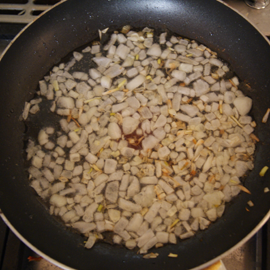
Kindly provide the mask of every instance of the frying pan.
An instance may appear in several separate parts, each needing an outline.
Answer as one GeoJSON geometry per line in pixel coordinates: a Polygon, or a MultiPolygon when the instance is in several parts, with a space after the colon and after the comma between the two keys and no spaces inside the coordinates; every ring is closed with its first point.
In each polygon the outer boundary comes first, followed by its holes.
{"type": "MultiPolygon", "coordinates": [[[[42,255],[62,267],[80,269],[167,269],[186,269],[199,268],[207,265],[250,238],[269,218],[270,193],[264,193],[264,188],[270,185],[269,176],[260,177],[259,172],[263,166],[270,166],[269,156],[270,130],[269,124],[262,124],[261,120],[269,105],[270,89],[270,47],[267,41],[249,22],[222,3],[212,0],[205,1],[197,0],[111,0],[105,1],[69,0],[57,6],[37,19],[20,34],[4,54],[0,63],[0,115],[1,119],[0,146],[0,206],[5,220],[22,240],[38,250],[42,255]],[[254,167],[245,180],[245,186],[251,191],[251,195],[242,192],[226,209],[224,216],[210,226],[208,230],[198,233],[192,238],[180,242],[176,245],[169,245],[153,251],[160,254],[156,259],[148,260],[144,259],[133,251],[103,243],[97,243],[92,250],[83,249],[83,237],[72,232],[50,215],[29,185],[23,156],[25,124],[19,120],[25,102],[33,97],[39,81],[49,70],[71,51],[91,41],[97,37],[98,30],[109,27],[112,31],[128,24],[139,28],[147,26],[162,31],[167,29],[181,36],[197,40],[216,52],[229,63],[238,76],[251,87],[243,87],[242,91],[254,100],[251,114],[257,123],[256,134],[260,140],[256,148],[254,167]],[[246,207],[249,199],[255,204],[248,212],[246,207]],[[167,258],[170,252],[178,254],[178,258],[167,258]]],[[[40,124],[47,125],[48,119],[40,118],[40,124]]]]}

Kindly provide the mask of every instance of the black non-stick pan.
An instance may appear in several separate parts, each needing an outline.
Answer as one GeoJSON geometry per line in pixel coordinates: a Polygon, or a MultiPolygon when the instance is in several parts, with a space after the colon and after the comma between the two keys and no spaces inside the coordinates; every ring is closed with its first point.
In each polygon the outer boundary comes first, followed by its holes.
{"type": "Polygon", "coordinates": [[[67,268],[84,269],[156,269],[190,269],[206,265],[239,244],[243,243],[259,229],[269,217],[270,193],[264,193],[264,187],[270,187],[269,173],[260,178],[259,173],[263,166],[269,166],[270,123],[263,124],[261,120],[269,106],[270,94],[270,46],[266,39],[245,19],[222,3],[212,0],[111,0],[105,1],[69,0],[57,6],[36,20],[19,35],[4,54],[0,63],[0,117],[1,121],[0,142],[0,206],[5,220],[22,239],[45,256],[67,268]],[[250,173],[245,181],[245,186],[251,191],[251,195],[242,192],[227,208],[223,217],[210,226],[208,230],[199,233],[192,238],[155,250],[160,255],[155,259],[147,260],[133,251],[103,243],[97,243],[92,250],[83,249],[83,237],[70,231],[50,215],[28,183],[28,177],[24,165],[23,144],[25,124],[19,120],[24,106],[24,102],[32,98],[37,88],[38,82],[49,70],[71,51],[97,38],[99,29],[108,28],[112,31],[128,24],[137,28],[148,26],[162,31],[167,29],[179,35],[199,41],[218,53],[224,59],[231,64],[232,68],[241,79],[250,86],[242,90],[253,99],[253,107],[251,113],[257,123],[256,134],[260,140],[256,148],[254,169],[250,173]],[[255,204],[248,212],[246,207],[249,199],[255,204]],[[178,258],[167,258],[170,252],[178,254],[178,258]]]}

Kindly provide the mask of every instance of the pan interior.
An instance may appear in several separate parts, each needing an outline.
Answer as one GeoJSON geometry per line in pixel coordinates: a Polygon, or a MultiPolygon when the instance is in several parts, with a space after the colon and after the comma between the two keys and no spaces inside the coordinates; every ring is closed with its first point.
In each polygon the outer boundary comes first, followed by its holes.
{"type": "MultiPolygon", "coordinates": [[[[152,1],[148,0],[95,2],[70,0],[61,4],[41,17],[21,33],[3,57],[0,66],[1,104],[0,108],[1,122],[1,151],[0,208],[11,223],[22,236],[44,253],[63,264],[79,269],[106,269],[114,264],[120,269],[138,269],[170,268],[188,269],[198,266],[220,255],[238,243],[256,227],[268,212],[270,204],[270,196],[262,191],[269,185],[269,179],[258,177],[262,166],[269,166],[269,153],[270,127],[260,122],[268,107],[270,83],[268,76],[270,72],[270,47],[264,38],[246,21],[227,7],[216,1],[191,0],[187,1],[165,0],[152,1]],[[161,31],[168,29],[176,34],[197,40],[218,53],[220,57],[229,62],[237,75],[252,87],[245,90],[245,94],[253,99],[252,115],[257,123],[256,135],[260,138],[255,155],[255,167],[246,180],[246,185],[252,195],[241,193],[226,211],[225,215],[207,230],[176,245],[170,245],[154,251],[160,254],[156,260],[145,260],[139,255],[120,247],[112,246],[105,243],[98,244],[90,251],[83,248],[82,237],[73,233],[49,215],[46,209],[29,186],[23,160],[23,142],[25,126],[19,119],[25,102],[33,97],[39,81],[50,69],[69,53],[96,38],[99,29],[109,28],[115,31],[128,24],[140,28],[147,26],[161,31]],[[245,211],[247,200],[253,200],[254,206],[250,212],[245,211]],[[169,260],[167,256],[170,252],[179,254],[178,259],[169,260]]],[[[45,125],[49,119],[41,118],[41,124],[45,125]]]]}

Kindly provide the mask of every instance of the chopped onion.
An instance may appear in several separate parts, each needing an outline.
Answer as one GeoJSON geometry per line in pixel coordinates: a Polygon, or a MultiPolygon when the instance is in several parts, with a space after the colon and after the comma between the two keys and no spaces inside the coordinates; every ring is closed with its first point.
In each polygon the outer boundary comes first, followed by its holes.
{"type": "MultiPolygon", "coordinates": [[[[146,27],[141,32],[132,31],[130,26],[126,26],[119,32],[113,33],[105,46],[97,40],[80,52],[74,52],[72,60],[54,67],[49,75],[39,82],[39,98],[25,103],[22,117],[25,121],[30,111],[32,119],[39,110],[44,110],[43,100],[51,100],[52,104],[50,110],[60,118],[59,125],[44,127],[39,131],[37,142],[30,140],[26,152],[31,166],[28,171],[30,183],[39,196],[50,203],[50,213],[61,218],[66,224],[88,237],[84,247],[92,248],[96,241],[103,238],[103,232],[111,231],[113,243],[125,245],[129,249],[139,248],[142,255],[153,247],[159,248],[168,243],[176,244],[178,239],[185,239],[193,236],[199,231],[207,229],[210,225],[223,215],[227,203],[242,190],[250,194],[249,190],[242,185],[244,175],[254,167],[253,160],[255,144],[259,139],[253,134],[256,124],[248,114],[252,106],[252,100],[237,89],[240,82],[236,76],[227,80],[228,64],[217,58],[217,54],[203,45],[177,36],[167,37],[167,32],[163,33],[156,39],[153,30],[146,27]],[[88,66],[89,70],[81,70],[80,66],[88,66]]],[[[108,29],[99,30],[100,38],[106,33],[108,29]]],[[[154,258],[159,255],[150,253],[144,258],[154,258]]],[[[262,121],[266,122],[269,115],[269,108],[262,121]]],[[[267,172],[267,165],[260,173],[262,177],[267,172]]],[[[169,257],[178,257],[171,253],[169,257]]]]}
{"type": "Polygon", "coordinates": [[[259,174],[262,178],[264,176],[269,168],[268,166],[264,166],[260,172],[259,174]]]}
{"type": "Polygon", "coordinates": [[[270,108],[268,108],[264,116],[263,117],[262,122],[265,123],[267,122],[269,116],[270,110],[270,108]]]}
{"type": "Polygon", "coordinates": [[[255,204],[251,201],[248,201],[247,204],[251,207],[255,206],[253,205],[255,204]]]}

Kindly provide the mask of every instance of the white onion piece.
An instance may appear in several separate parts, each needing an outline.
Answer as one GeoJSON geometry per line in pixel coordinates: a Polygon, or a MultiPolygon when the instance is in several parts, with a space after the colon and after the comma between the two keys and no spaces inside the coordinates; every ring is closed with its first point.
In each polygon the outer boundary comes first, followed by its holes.
{"type": "Polygon", "coordinates": [[[173,77],[180,81],[184,81],[186,77],[186,73],[183,71],[178,70],[174,70],[172,73],[172,77],[173,77]]]}
{"type": "Polygon", "coordinates": [[[51,204],[57,207],[61,207],[65,205],[66,205],[67,201],[65,197],[55,194],[51,196],[50,201],[51,204]]]}
{"type": "Polygon", "coordinates": [[[145,77],[143,75],[139,75],[137,76],[129,82],[127,83],[126,88],[130,90],[130,91],[134,90],[134,89],[139,87],[145,80],[145,77]]]}
{"type": "Polygon", "coordinates": [[[89,236],[87,242],[85,244],[85,248],[91,249],[95,243],[96,241],[96,236],[93,234],[89,234],[89,236]]]}
{"type": "Polygon", "coordinates": [[[118,203],[119,207],[124,210],[134,212],[139,212],[143,209],[142,208],[140,205],[136,204],[135,204],[122,198],[119,198],[118,203]]]}
{"type": "Polygon", "coordinates": [[[61,108],[73,109],[75,105],[74,102],[74,100],[72,98],[68,97],[60,97],[57,101],[57,106],[59,106],[61,108]]]}
{"type": "Polygon", "coordinates": [[[38,135],[38,141],[40,145],[43,145],[47,143],[48,141],[48,134],[43,130],[41,130],[38,135]]]}
{"type": "Polygon", "coordinates": [[[161,49],[159,45],[160,44],[153,44],[149,49],[147,52],[148,55],[158,57],[161,55],[161,49]]]}
{"type": "Polygon", "coordinates": [[[109,89],[111,86],[112,81],[110,77],[108,76],[103,76],[101,79],[101,86],[107,89],[109,89]]]}
{"type": "Polygon", "coordinates": [[[136,129],[138,126],[139,122],[138,120],[133,118],[134,117],[125,117],[123,120],[123,121],[122,125],[124,134],[128,135],[129,134],[133,133],[136,129]]]}
{"type": "Polygon", "coordinates": [[[246,115],[250,110],[252,106],[252,100],[248,97],[237,97],[233,102],[233,103],[238,111],[240,115],[246,115]]]}
{"type": "Polygon", "coordinates": [[[99,67],[103,67],[107,68],[111,62],[112,60],[108,58],[104,57],[94,57],[93,60],[99,67]]]}
{"type": "Polygon", "coordinates": [[[130,50],[131,49],[126,46],[122,44],[120,44],[117,48],[115,54],[119,56],[121,59],[125,60],[130,50]]]}
{"type": "Polygon", "coordinates": [[[111,123],[110,123],[108,127],[108,135],[113,139],[117,139],[121,138],[121,130],[117,124],[118,123],[113,123],[115,122],[111,123]]]}

